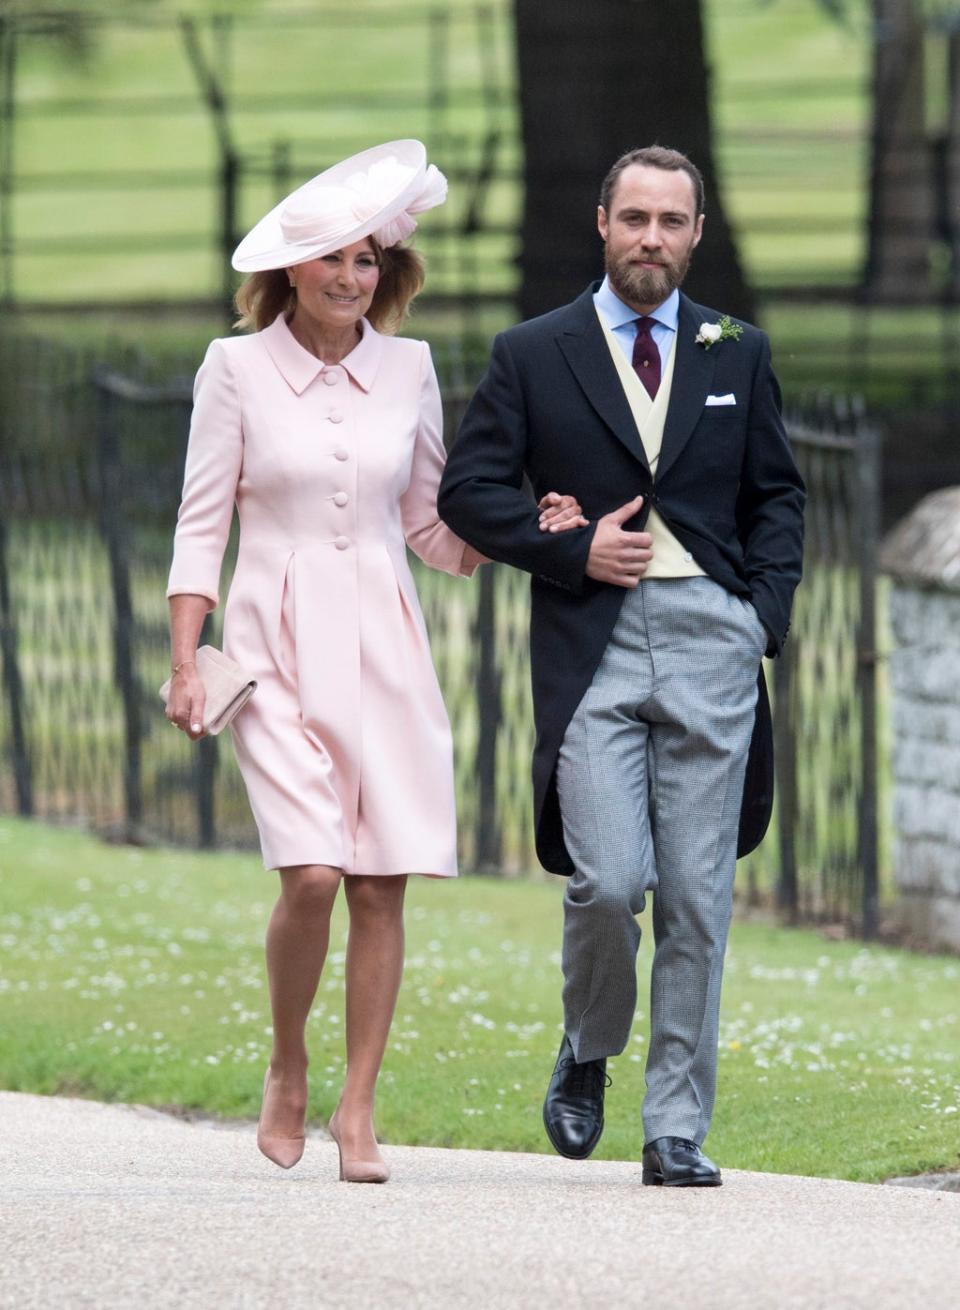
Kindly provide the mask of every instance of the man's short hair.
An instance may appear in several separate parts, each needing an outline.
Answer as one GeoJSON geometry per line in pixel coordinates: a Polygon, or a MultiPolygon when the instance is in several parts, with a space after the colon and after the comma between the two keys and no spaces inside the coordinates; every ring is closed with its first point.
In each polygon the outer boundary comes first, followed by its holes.
{"type": "Polygon", "coordinates": [[[683,171],[689,176],[693,187],[695,203],[695,218],[704,212],[704,183],[700,171],[687,156],[678,151],[657,145],[633,149],[621,156],[612,166],[602,183],[599,203],[607,213],[620,175],[629,165],[638,164],[670,171],[683,171]]]}

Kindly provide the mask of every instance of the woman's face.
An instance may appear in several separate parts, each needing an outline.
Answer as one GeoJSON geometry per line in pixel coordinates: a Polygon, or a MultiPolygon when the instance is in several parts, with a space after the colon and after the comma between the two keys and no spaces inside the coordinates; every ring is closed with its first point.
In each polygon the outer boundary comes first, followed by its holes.
{"type": "Polygon", "coordinates": [[[357,322],[369,310],[380,276],[380,268],[370,239],[366,238],[342,249],[290,268],[289,275],[297,294],[298,309],[320,324],[331,329],[346,328],[357,322]]]}

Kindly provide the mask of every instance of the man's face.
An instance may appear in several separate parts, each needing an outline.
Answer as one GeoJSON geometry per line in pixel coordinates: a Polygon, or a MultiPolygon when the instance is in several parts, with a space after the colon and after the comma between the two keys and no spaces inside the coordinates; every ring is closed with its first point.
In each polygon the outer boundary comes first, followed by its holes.
{"type": "Polygon", "coordinates": [[[598,229],[605,243],[605,270],[614,289],[623,300],[638,311],[647,312],[663,302],[682,282],[689,266],[692,250],[700,242],[704,215],[696,215],[693,181],[685,171],[667,170],[641,164],[630,164],[619,176],[607,210],[598,206],[598,229]]]}

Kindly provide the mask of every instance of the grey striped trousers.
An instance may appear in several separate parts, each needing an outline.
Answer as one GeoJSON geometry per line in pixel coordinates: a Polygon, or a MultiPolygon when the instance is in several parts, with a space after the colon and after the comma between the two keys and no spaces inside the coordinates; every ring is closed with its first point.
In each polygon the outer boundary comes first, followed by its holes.
{"type": "Polygon", "coordinates": [[[600,665],[566,731],[558,759],[557,782],[566,844],[576,867],[565,893],[562,963],[565,1028],[578,1061],[621,1053],[628,1039],[637,1001],[636,960],[641,932],[635,918],[652,892],[655,948],[651,976],[650,1034],[643,1115],[645,1142],[667,1134],[702,1141],[708,1130],[715,1098],[720,985],[730,917],[742,788],[756,702],[757,671],[768,638],[752,605],[705,577],[646,581],[628,593],[600,665]]]}

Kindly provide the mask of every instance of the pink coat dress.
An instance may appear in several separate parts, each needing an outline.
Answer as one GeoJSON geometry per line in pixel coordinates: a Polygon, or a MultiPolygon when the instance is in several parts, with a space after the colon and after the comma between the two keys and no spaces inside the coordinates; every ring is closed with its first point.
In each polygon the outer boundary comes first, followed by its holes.
{"type": "Polygon", "coordinates": [[[282,315],[258,334],[212,341],[197,376],[183,492],[167,594],[199,593],[217,605],[222,560],[236,503],[240,525],[238,559],[224,614],[224,649],[259,681],[257,691],[230,728],[268,869],[322,863],[352,874],[457,874],[451,732],[433,666],[425,626],[406,556],[406,544],[430,566],[468,577],[481,559],[437,518],[436,495],[444,460],[440,395],[428,347],[424,342],[383,336],[362,320],[363,338],[341,363],[329,367],[297,343],[282,315]]]}

